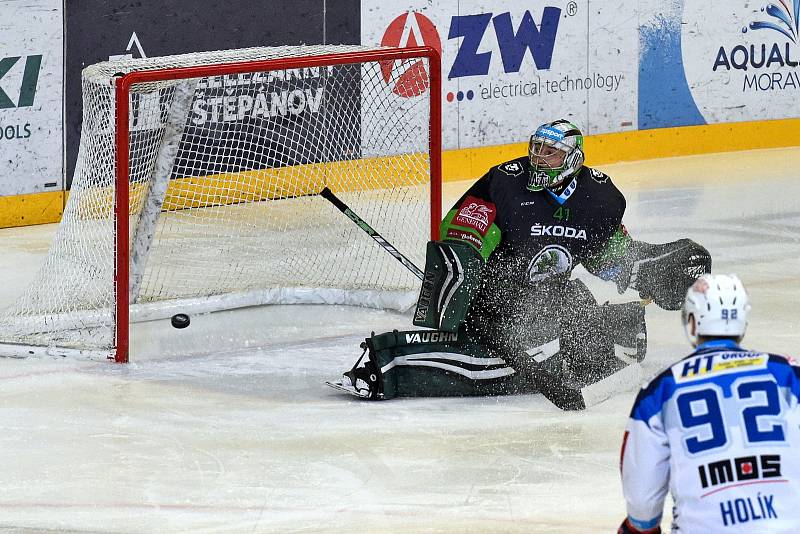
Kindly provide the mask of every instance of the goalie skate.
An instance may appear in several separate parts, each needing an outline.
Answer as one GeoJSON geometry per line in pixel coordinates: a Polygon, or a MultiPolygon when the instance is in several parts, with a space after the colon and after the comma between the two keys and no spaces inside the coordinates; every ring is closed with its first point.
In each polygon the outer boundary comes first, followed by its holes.
{"type": "Polygon", "coordinates": [[[378,374],[374,365],[371,361],[367,361],[364,366],[352,369],[344,373],[341,379],[337,381],[327,381],[326,385],[338,390],[343,391],[359,398],[376,400],[384,398],[382,394],[379,390],[379,381],[378,374]]]}

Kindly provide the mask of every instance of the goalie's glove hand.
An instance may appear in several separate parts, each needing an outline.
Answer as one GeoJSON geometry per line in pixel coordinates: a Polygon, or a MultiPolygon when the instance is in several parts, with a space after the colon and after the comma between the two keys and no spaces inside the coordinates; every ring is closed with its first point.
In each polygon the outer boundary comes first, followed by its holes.
{"type": "Polygon", "coordinates": [[[661,534],[661,529],[659,525],[653,528],[644,530],[640,530],[633,526],[627,517],[620,526],[616,534],[661,534]]]}
{"type": "Polygon", "coordinates": [[[667,310],[677,310],[681,308],[688,288],[702,275],[711,271],[712,258],[704,247],[689,239],[681,239],[673,242],[655,245],[634,240],[629,250],[630,272],[626,286],[638,290],[640,298],[653,300],[660,307],[667,310]]]}

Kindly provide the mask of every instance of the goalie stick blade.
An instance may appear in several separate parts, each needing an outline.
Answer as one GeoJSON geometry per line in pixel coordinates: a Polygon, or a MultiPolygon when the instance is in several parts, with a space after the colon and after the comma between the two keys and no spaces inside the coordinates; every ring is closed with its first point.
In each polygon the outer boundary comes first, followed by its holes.
{"type": "Polygon", "coordinates": [[[539,392],[553,404],[560,409],[567,411],[576,411],[586,409],[586,404],[581,390],[570,385],[558,378],[543,370],[539,369],[532,373],[532,378],[539,392]]]}
{"type": "Polygon", "coordinates": [[[581,389],[581,395],[584,401],[586,407],[594,406],[608,399],[618,393],[626,391],[630,389],[632,385],[639,385],[642,381],[644,377],[644,371],[642,367],[637,361],[629,364],[610,375],[595,383],[586,386],[581,389]]]}
{"type": "Polygon", "coordinates": [[[640,384],[644,374],[642,367],[637,361],[626,365],[610,375],[594,383],[582,387],[568,380],[555,376],[540,368],[532,371],[532,378],[540,393],[558,408],[567,411],[578,411],[599,404],[616,394],[630,389],[631,384],[640,384]]]}

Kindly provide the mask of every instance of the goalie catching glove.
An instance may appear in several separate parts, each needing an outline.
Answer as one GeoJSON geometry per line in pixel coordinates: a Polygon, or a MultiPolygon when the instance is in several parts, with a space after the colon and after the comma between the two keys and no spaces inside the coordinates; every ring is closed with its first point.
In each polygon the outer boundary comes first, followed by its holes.
{"type": "Polygon", "coordinates": [[[587,262],[583,265],[591,272],[602,279],[615,281],[619,292],[623,293],[626,289],[631,288],[638,291],[640,298],[653,301],[662,308],[668,310],[677,310],[681,308],[686,291],[701,275],[710,272],[712,261],[710,254],[705,248],[690,239],[683,239],[663,244],[652,244],[627,238],[621,239],[618,245],[621,249],[618,259],[607,262],[587,262]]]}
{"type": "Polygon", "coordinates": [[[633,241],[629,250],[632,260],[628,287],[638,290],[640,298],[651,299],[662,308],[668,310],[679,310],[682,306],[688,288],[702,275],[711,271],[711,256],[705,248],[689,239],[682,239],[669,243],[655,245],[643,242],[633,241]]]}
{"type": "Polygon", "coordinates": [[[470,302],[480,285],[484,260],[473,246],[463,243],[448,241],[430,241],[427,246],[424,277],[413,320],[414,326],[425,327],[450,332],[456,332],[466,316],[470,302]]]}

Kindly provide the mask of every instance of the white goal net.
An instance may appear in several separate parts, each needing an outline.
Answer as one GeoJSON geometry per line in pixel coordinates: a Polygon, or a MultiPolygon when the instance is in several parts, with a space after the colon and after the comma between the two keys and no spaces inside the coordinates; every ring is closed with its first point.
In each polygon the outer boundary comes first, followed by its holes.
{"type": "Polygon", "coordinates": [[[310,46],[248,49],[100,63],[83,70],[83,124],[78,160],[67,206],[49,253],[33,284],[0,318],[0,353],[18,353],[20,347],[40,346],[54,353],[73,350],[111,355],[127,361],[127,322],[269,303],[337,303],[405,309],[414,303],[420,280],[319,193],[326,186],[400,252],[421,267],[426,244],[438,221],[438,133],[438,94],[431,96],[431,53],[346,46],[310,46]]]}

